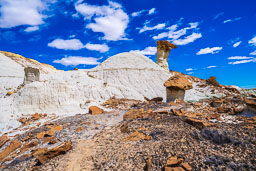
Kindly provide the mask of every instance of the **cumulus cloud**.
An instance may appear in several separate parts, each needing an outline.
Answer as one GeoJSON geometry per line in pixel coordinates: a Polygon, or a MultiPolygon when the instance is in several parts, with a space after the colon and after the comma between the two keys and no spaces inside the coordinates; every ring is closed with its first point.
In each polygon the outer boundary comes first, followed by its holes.
{"type": "Polygon", "coordinates": [[[134,52],[139,53],[143,55],[147,55],[145,56],[150,55],[148,56],[152,55],[155,55],[157,51],[157,48],[155,47],[148,47],[143,50],[132,50],[129,52],[134,52]]]}
{"type": "Polygon", "coordinates": [[[155,36],[153,36],[153,39],[156,40],[164,38],[169,38],[174,44],[181,45],[185,45],[193,42],[197,39],[201,38],[202,36],[202,34],[198,32],[198,27],[199,23],[197,22],[193,22],[195,23],[189,23],[189,27],[187,27],[177,30],[179,24],[175,24],[167,28],[170,31],[164,32],[163,32],[155,36]],[[189,29],[191,31],[193,32],[190,34],[188,34],[189,29]],[[184,37],[182,39],[182,36],[186,36],[184,37]]]}
{"type": "Polygon", "coordinates": [[[166,24],[164,23],[160,23],[162,24],[158,24],[156,25],[151,27],[144,25],[143,28],[136,28],[139,29],[139,33],[141,33],[147,31],[153,30],[157,30],[165,28],[166,24]]]}
{"type": "Polygon", "coordinates": [[[239,17],[232,19],[228,19],[222,22],[225,23],[237,21],[241,19],[241,17],[239,17]]]}
{"type": "Polygon", "coordinates": [[[0,0],[0,28],[10,28],[22,25],[36,26],[44,23],[43,19],[47,17],[42,14],[42,11],[46,9],[46,4],[45,4],[40,0],[0,0]]]}
{"type": "Polygon", "coordinates": [[[89,49],[87,50],[92,50],[101,52],[102,53],[109,51],[109,47],[105,44],[95,44],[87,43],[85,46],[85,48],[89,49]]]}
{"type": "Polygon", "coordinates": [[[256,50],[252,52],[251,51],[250,55],[256,55],[256,50]]]}
{"type": "Polygon", "coordinates": [[[254,37],[250,40],[249,39],[248,43],[254,46],[256,46],[256,36],[254,37]]]}
{"type": "Polygon", "coordinates": [[[51,47],[59,49],[70,50],[78,50],[84,48],[84,46],[80,40],[78,39],[72,39],[66,40],[60,39],[56,39],[50,43],[48,43],[48,46],[51,47]]]}
{"type": "Polygon", "coordinates": [[[241,41],[235,43],[234,42],[233,47],[237,47],[243,42],[241,41]]]}
{"type": "Polygon", "coordinates": [[[209,69],[210,68],[214,68],[218,66],[207,66],[209,67],[205,67],[209,69]]]}
{"type": "Polygon", "coordinates": [[[219,52],[221,49],[222,51],[222,47],[211,47],[213,48],[208,47],[207,48],[201,49],[196,53],[196,55],[211,54],[215,54],[219,52]]]}
{"type": "Polygon", "coordinates": [[[105,44],[94,44],[88,43],[85,45],[78,39],[70,39],[66,40],[62,39],[56,39],[50,43],[48,43],[48,46],[51,47],[59,49],[68,50],[79,50],[85,48],[89,50],[99,51],[99,52],[103,53],[109,51],[109,47],[105,44]]]}
{"type": "Polygon", "coordinates": [[[81,64],[88,65],[95,65],[99,64],[98,60],[103,59],[101,58],[88,57],[76,56],[67,56],[63,58],[58,60],[54,60],[53,63],[57,63],[67,66],[76,66],[81,64]]]}
{"type": "Polygon", "coordinates": [[[228,57],[229,60],[241,60],[244,59],[242,60],[246,59],[250,59],[254,57],[239,56],[231,56],[233,57],[228,57]]]}
{"type": "Polygon", "coordinates": [[[188,72],[187,74],[191,75],[192,74],[195,72],[188,72]]]}
{"type": "Polygon", "coordinates": [[[94,32],[99,32],[104,34],[104,35],[103,39],[115,41],[120,40],[127,40],[125,33],[125,29],[126,29],[129,22],[129,17],[123,10],[121,5],[115,2],[109,1],[109,3],[110,4],[101,6],[86,4],[88,3],[81,3],[81,1],[79,1],[75,4],[75,8],[78,13],[83,16],[85,20],[89,22],[89,24],[86,24],[86,28],[90,29],[94,32]]]}
{"type": "Polygon", "coordinates": [[[28,32],[33,32],[39,30],[39,26],[30,26],[32,27],[28,27],[23,31],[28,32]]]}

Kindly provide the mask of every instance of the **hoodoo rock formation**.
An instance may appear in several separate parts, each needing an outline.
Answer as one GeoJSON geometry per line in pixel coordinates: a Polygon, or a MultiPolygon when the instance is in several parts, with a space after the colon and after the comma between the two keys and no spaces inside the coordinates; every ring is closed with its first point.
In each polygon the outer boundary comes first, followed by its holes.
{"type": "Polygon", "coordinates": [[[193,88],[192,84],[191,84],[185,76],[181,75],[176,75],[174,76],[169,78],[164,84],[164,85],[166,88],[167,102],[174,101],[177,99],[179,99],[184,100],[185,94],[185,90],[188,90],[193,88]]]}
{"type": "Polygon", "coordinates": [[[168,58],[170,50],[174,48],[175,50],[177,47],[177,46],[173,44],[168,41],[164,40],[160,40],[156,42],[157,44],[157,59],[156,63],[160,66],[169,71],[168,62],[168,58]]]}
{"type": "Polygon", "coordinates": [[[39,81],[40,73],[39,69],[30,67],[28,67],[24,69],[25,74],[25,78],[24,83],[27,84],[35,81],[39,81]]]}

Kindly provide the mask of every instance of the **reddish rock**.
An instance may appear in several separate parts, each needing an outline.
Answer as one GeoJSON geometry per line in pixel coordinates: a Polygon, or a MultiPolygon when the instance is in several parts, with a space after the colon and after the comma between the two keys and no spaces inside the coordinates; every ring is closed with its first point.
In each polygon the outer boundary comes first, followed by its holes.
{"type": "Polygon", "coordinates": [[[63,126],[59,125],[52,125],[54,126],[49,126],[50,129],[44,133],[47,134],[45,135],[51,136],[55,135],[56,132],[63,130],[63,126]]]}
{"type": "Polygon", "coordinates": [[[124,142],[128,141],[132,141],[145,140],[149,140],[152,138],[150,136],[146,136],[145,134],[138,132],[140,131],[136,131],[134,132],[127,137],[128,138],[123,139],[124,142]]]}
{"type": "Polygon", "coordinates": [[[200,120],[191,118],[187,118],[185,121],[190,124],[197,128],[198,129],[202,129],[206,127],[210,127],[215,125],[211,123],[209,123],[205,121],[200,120]]]}
{"type": "Polygon", "coordinates": [[[83,130],[85,128],[82,127],[80,127],[76,129],[76,131],[77,133],[83,130]]]}
{"type": "Polygon", "coordinates": [[[33,154],[33,155],[36,159],[37,157],[38,163],[37,162],[38,165],[43,164],[48,160],[60,155],[64,154],[72,148],[71,143],[70,141],[64,143],[59,146],[52,149],[42,149],[42,150],[38,152],[33,154]]]}
{"type": "Polygon", "coordinates": [[[6,145],[4,144],[10,140],[9,137],[8,137],[4,135],[0,137],[0,148],[4,145],[6,145]]]}
{"type": "Polygon", "coordinates": [[[36,135],[37,139],[42,139],[44,137],[45,133],[46,132],[41,132],[36,135]]]}
{"type": "Polygon", "coordinates": [[[152,157],[150,157],[147,161],[145,169],[147,171],[151,171],[151,169],[152,157]]]}
{"type": "Polygon", "coordinates": [[[48,143],[49,144],[53,144],[57,143],[56,138],[54,137],[45,137],[43,140],[43,144],[48,143]]]}
{"type": "Polygon", "coordinates": [[[8,93],[7,91],[7,96],[9,96],[17,92],[15,91],[9,91],[8,93]]]}
{"type": "Polygon", "coordinates": [[[181,158],[176,157],[178,156],[174,156],[170,158],[169,158],[166,163],[165,166],[168,167],[172,167],[177,166],[183,162],[183,159],[181,158]]]}
{"type": "Polygon", "coordinates": [[[140,109],[132,109],[127,112],[123,115],[123,119],[126,120],[140,118],[145,118],[152,117],[156,115],[156,113],[153,113],[152,110],[148,110],[146,111],[142,108],[140,109]]]}
{"type": "Polygon", "coordinates": [[[223,87],[216,81],[216,77],[212,76],[206,81],[209,83],[217,87],[223,87]]]}
{"type": "Polygon", "coordinates": [[[38,145],[38,140],[34,140],[30,142],[26,142],[22,147],[20,150],[19,154],[23,153],[29,150],[31,150],[29,149],[38,145]]]}
{"type": "Polygon", "coordinates": [[[13,140],[1,153],[0,151],[0,162],[2,162],[6,157],[7,159],[8,155],[17,149],[21,147],[22,143],[22,142],[17,140],[13,140]]]}
{"type": "Polygon", "coordinates": [[[187,171],[191,171],[192,169],[192,168],[187,162],[183,162],[185,163],[182,163],[182,167],[187,171]]]}
{"type": "Polygon", "coordinates": [[[89,109],[89,113],[93,115],[96,115],[101,114],[105,111],[104,110],[96,106],[91,106],[89,109]]]}
{"type": "Polygon", "coordinates": [[[42,115],[41,115],[37,113],[36,113],[32,115],[31,118],[31,119],[35,120],[39,120],[40,119],[42,115]]]}

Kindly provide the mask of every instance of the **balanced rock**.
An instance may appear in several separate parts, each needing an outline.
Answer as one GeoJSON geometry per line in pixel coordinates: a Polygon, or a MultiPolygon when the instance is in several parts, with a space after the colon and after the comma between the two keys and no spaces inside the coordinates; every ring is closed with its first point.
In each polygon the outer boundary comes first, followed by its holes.
{"type": "Polygon", "coordinates": [[[164,83],[164,85],[166,88],[167,102],[174,101],[177,99],[184,100],[185,94],[185,90],[188,90],[193,88],[192,83],[189,82],[187,78],[183,75],[179,74],[171,77],[164,83]]]}
{"type": "Polygon", "coordinates": [[[168,41],[164,40],[160,40],[156,42],[157,44],[157,61],[156,61],[158,65],[169,71],[168,63],[168,59],[169,53],[172,48],[177,48],[177,46],[173,44],[168,41]]]}

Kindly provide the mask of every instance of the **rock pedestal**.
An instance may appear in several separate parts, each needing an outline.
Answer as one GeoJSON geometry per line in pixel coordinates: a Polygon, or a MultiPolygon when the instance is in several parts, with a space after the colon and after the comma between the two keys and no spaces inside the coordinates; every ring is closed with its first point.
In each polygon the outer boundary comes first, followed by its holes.
{"type": "Polygon", "coordinates": [[[25,75],[24,85],[25,84],[27,84],[35,81],[39,81],[40,76],[40,72],[39,69],[30,67],[28,67],[24,69],[25,75]]]}
{"type": "Polygon", "coordinates": [[[173,44],[168,41],[162,40],[160,40],[156,42],[157,44],[157,59],[156,63],[165,69],[169,71],[168,63],[168,59],[169,53],[172,48],[177,48],[177,46],[173,44]]]}

